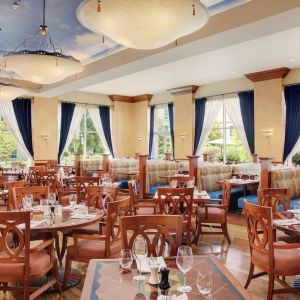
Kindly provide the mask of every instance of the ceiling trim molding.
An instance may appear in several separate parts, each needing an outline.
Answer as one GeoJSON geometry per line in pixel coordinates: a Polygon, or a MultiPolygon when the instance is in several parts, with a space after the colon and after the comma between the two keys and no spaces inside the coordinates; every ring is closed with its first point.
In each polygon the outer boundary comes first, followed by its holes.
{"type": "Polygon", "coordinates": [[[109,98],[114,102],[132,103],[135,103],[147,101],[151,101],[153,95],[149,94],[142,94],[144,95],[132,96],[114,95],[109,95],[109,98]]]}
{"type": "Polygon", "coordinates": [[[290,71],[290,69],[286,67],[281,67],[283,68],[278,68],[264,71],[247,74],[244,76],[253,82],[256,82],[274,79],[280,78],[284,78],[290,71]]]}
{"type": "Polygon", "coordinates": [[[173,95],[178,95],[192,93],[192,94],[196,93],[197,89],[198,91],[199,86],[195,85],[187,85],[189,86],[184,86],[176,88],[168,89],[167,91],[171,93],[173,95]]]}

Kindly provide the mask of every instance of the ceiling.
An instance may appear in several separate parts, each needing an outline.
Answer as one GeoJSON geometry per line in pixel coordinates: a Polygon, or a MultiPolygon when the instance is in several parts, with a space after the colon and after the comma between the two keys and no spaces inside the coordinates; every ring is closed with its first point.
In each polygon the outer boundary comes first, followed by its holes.
{"type": "Polygon", "coordinates": [[[162,65],[105,82],[82,89],[82,91],[95,93],[110,94],[118,94],[132,96],[147,93],[151,94],[160,92],[171,88],[193,84],[199,85],[242,77],[244,74],[285,66],[291,68],[295,68],[300,67],[300,26],[289,30],[266,36],[220,49],[162,65]]]}

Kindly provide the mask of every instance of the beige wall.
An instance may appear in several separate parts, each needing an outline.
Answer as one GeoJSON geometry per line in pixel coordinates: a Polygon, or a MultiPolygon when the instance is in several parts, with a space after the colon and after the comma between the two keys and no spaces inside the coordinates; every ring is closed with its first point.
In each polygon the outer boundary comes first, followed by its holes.
{"type": "Polygon", "coordinates": [[[35,97],[33,101],[34,101],[33,110],[33,117],[32,121],[33,125],[33,140],[34,160],[57,159],[58,147],[58,98],[45,98],[35,97]],[[47,135],[48,139],[47,144],[43,137],[43,135],[47,135]]]}
{"type": "Polygon", "coordinates": [[[284,123],[283,100],[283,90],[282,86],[283,82],[282,79],[273,79],[254,83],[254,103],[255,125],[255,151],[258,155],[274,157],[278,161],[282,161],[284,138],[284,123]],[[268,138],[264,132],[266,130],[270,130],[274,133],[268,138]]]}
{"type": "Polygon", "coordinates": [[[186,94],[178,95],[174,96],[174,120],[175,142],[175,157],[178,159],[186,158],[187,155],[193,155],[194,127],[194,109],[193,94],[191,93],[186,94]]]}

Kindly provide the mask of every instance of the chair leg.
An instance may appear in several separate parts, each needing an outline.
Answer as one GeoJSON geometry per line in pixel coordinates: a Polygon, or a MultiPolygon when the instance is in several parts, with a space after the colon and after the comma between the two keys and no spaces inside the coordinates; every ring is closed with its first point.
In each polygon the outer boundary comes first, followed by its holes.
{"type": "Polygon", "coordinates": [[[255,269],[253,262],[252,264],[251,262],[250,267],[248,278],[246,283],[244,287],[246,288],[244,289],[247,289],[252,279],[252,278],[254,271],[254,267],[255,269]]]}
{"type": "Polygon", "coordinates": [[[223,232],[229,244],[231,244],[231,242],[228,231],[227,224],[228,223],[225,223],[221,225],[222,227],[223,232]]]}
{"type": "Polygon", "coordinates": [[[29,287],[29,283],[30,285],[29,279],[25,280],[24,279],[23,285],[24,283],[24,300],[29,300],[30,296],[29,287]]]}
{"type": "Polygon", "coordinates": [[[63,233],[62,246],[61,245],[60,260],[61,258],[60,265],[61,265],[63,258],[64,258],[67,247],[68,241],[68,236],[64,234],[63,233]]]}
{"type": "Polygon", "coordinates": [[[197,228],[196,235],[194,241],[195,245],[198,245],[199,237],[200,239],[200,234],[202,234],[202,229],[201,224],[199,221],[197,228]]]}
{"type": "Polygon", "coordinates": [[[60,282],[59,281],[58,270],[57,261],[54,262],[54,267],[52,269],[52,276],[55,280],[56,278],[56,282],[55,284],[58,291],[61,296],[62,291],[61,290],[60,282]]]}
{"type": "Polygon", "coordinates": [[[72,261],[68,255],[66,257],[65,270],[64,279],[63,286],[63,290],[67,287],[68,279],[69,279],[69,275],[71,271],[71,267],[72,261]]]}
{"type": "Polygon", "coordinates": [[[268,295],[267,300],[272,300],[274,288],[274,274],[269,274],[269,278],[268,291],[268,295]]]}

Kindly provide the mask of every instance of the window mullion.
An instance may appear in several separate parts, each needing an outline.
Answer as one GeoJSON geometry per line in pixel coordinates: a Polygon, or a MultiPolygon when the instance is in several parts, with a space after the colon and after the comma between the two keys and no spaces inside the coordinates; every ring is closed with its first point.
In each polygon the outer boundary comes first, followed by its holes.
{"type": "Polygon", "coordinates": [[[226,112],[224,100],[223,98],[223,163],[226,163],[227,159],[227,149],[226,144],[227,144],[226,127],[226,112]]]}
{"type": "Polygon", "coordinates": [[[85,159],[86,157],[86,150],[87,146],[86,148],[87,138],[87,111],[86,109],[84,116],[84,138],[83,153],[85,159]]]}

